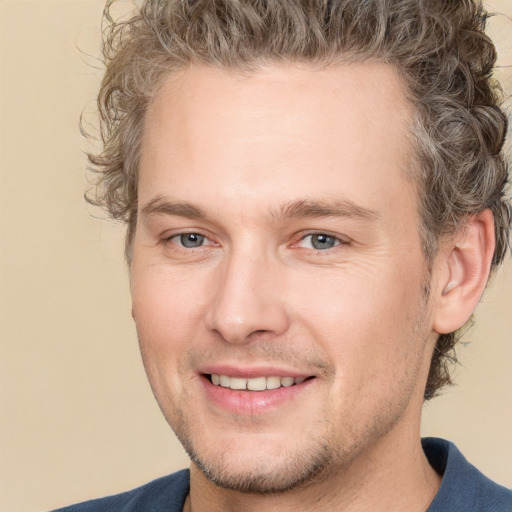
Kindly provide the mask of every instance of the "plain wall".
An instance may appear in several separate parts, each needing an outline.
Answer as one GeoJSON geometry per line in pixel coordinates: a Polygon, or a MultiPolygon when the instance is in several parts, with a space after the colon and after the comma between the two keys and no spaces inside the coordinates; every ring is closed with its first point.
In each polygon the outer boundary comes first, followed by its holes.
{"type": "MultiPolygon", "coordinates": [[[[84,150],[91,146],[79,136],[78,119],[83,109],[90,115],[101,74],[100,64],[93,56],[99,54],[100,21],[103,2],[96,0],[0,0],[0,60],[1,278],[0,512],[38,512],[93,497],[120,492],[187,465],[186,457],[163,418],[153,398],[140,361],[134,327],[131,320],[127,273],[122,254],[123,227],[92,216],[99,214],[86,205],[82,198],[86,185],[84,150]]],[[[440,435],[454,440],[470,460],[495,480],[512,487],[512,373],[509,366],[512,359],[512,267],[509,260],[478,308],[476,325],[458,351],[463,365],[455,372],[458,385],[426,406],[423,435],[440,435]]],[[[502,54],[501,64],[512,64],[512,23],[503,17],[491,22],[502,54]]],[[[489,2],[491,9],[512,14],[512,0],[489,2]]],[[[511,68],[502,72],[511,91],[511,68]]]]}

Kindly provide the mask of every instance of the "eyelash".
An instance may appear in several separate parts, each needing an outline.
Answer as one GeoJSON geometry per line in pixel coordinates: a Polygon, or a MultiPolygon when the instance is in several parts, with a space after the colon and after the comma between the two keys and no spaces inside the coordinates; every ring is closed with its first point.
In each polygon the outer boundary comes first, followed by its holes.
{"type": "Polygon", "coordinates": [[[292,247],[301,249],[301,248],[318,255],[327,255],[341,246],[349,244],[349,241],[333,234],[328,232],[318,231],[314,231],[301,236],[298,242],[294,243],[292,247]],[[310,247],[302,247],[299,245],[309,238],[316,237],[321,237],[323,236],[333,240],[335,244],[331,247],[320,249],[313,247],[310,240],[310,247]]]}
{"type": "MultiPolygon", "coordinates": [[[[315,231],[304,235],[290,247],[295,248],[301,248],[319,254],[325,255],[341,245],[346,245],[350,242],[328,232],[315,231]],[[310,240],[310,247],[301,247],[301,243],[308,239],[312,239],[315,237],[324,237],[333,241],[334,245],[320,249],[313,247],[313,242],[310,240]]],[[[194,231],[187,232],[182,232],[174,234],[163,239],[163,243],[176,245],[182,251],[190,252],[200,250],[204,247],[219,245],[214,242],[205,234],[194,231]],[[194,235],[201,238],[203,242],[207,241],[208,243],[201,243],[201,245],[188,247],[183,243],[183,237],[194,235]],[[177,239],[180,241],[173,241],[177,239]]]]}
{"type": "Polygon", "coordinates": [[[182,232],[174,234],[165,238],[163,241],[166,244],[172,244],[177,245],[180,249],[188,251],[198,250],[205,246],[212,246],[217,244],[213,243],[208,236],[199,232],[193,231],[189,232],[182,232]],[[208,241],[211,243],[202,243],[201,245],[192,247],[188,247],[183,244],[182,237],[188,236],[194,235],[203,239],[203,241],[208,241]],[[180,239],[180,242],[174,242],[173,239],[180,239]]]}

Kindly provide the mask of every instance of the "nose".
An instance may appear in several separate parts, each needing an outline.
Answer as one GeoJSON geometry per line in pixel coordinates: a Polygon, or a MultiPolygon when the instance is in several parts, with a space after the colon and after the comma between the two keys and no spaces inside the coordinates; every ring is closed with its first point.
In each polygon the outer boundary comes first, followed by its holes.
{"type": "Polygon", "coordinates": [[[282,294],[278,264],[270,262],[262,256],[234,254],[221,267],[216,270],[215,289],[210,305],[205,316],[206,327],[210,330],[217,331],[226,342],[237,344],[249,343],[255,339],[262,333],[277,335],[284,333],[289,328],[289,317],[282,294]]]}

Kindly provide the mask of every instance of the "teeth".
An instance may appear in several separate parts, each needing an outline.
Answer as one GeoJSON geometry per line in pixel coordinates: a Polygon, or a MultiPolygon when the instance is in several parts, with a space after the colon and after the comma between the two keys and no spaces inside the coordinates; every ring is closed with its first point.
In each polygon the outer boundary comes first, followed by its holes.
{"type": "Polygon", "coordinates": [[[214,385],[235,390],[241,390],[260,391],[276,389],[283,387],[289,387],[295,384],[299,384],[305,381],[306,377],[299,377],[295,378],[291,377],[279,377],[275,376],[251,378],[245,379],[246,378],[231,377],[223,375],[211,374],[211,380],[214,385]]]}
{"type": "Polygon", "coordinates": [[[285,387],[289,387],[293,385],[294,383],[294,378],[292,377],[285,377],[281,379],[281,385],[285,387]]]}
{"type": "Polygon", "coordinates": [[[277,377],[267,377],[267,379],[266,383],[267,389],[278,389],[280,386],[281,388],[281,378],[277,377]]]}
{"type": "Polygon", "coordinates": [[[247,389],[253,391],[262,391],[267,389],[266,377],[257,377],[259,378],[255,378],[247,379],[247,389]]]}
{"type": "Polygon", "coordinates": [[[229,387],[232,389],[237,390],[245,390],[247,387],[247,379],[230,377],[229,387]]]}

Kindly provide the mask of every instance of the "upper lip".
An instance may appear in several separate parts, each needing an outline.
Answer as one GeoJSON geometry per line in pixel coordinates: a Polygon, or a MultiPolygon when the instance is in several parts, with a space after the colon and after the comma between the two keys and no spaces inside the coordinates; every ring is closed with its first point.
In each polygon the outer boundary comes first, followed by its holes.
{"type": "Polygon", "coordinates": [[[313,375],[306,372],[272,366],[247,366],[223,364],[216,364],[214,365],[208,365],[199,369],[199,373],[211,375],[211,374],[222,375],[238,378],[247,378],[245,379],[260,377],[264,376],[269,377],[273,376],[278,377],[309,377],[313,375]]]}

